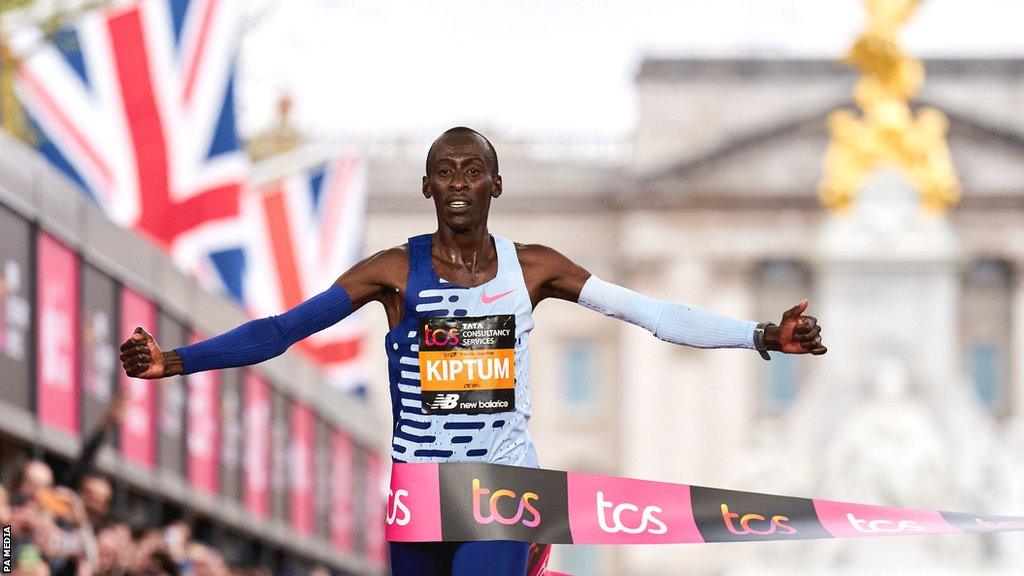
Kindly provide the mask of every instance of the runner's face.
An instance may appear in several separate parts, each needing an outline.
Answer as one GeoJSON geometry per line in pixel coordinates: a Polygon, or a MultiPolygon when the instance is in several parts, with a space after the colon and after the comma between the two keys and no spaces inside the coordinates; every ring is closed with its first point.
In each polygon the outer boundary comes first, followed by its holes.
{"type": "Polygon", "coordinates": [[[471,133],[453,133],[444,137],[435,144],[427,162],[428,173],[423,178],[423,195],[434,200],[439,225],[448,227],[454,230],[467,230],[486,223],[491,198],[497,198],[501,193],[501,177],[494,173],[486,147],[479,137],[471,133]]]}

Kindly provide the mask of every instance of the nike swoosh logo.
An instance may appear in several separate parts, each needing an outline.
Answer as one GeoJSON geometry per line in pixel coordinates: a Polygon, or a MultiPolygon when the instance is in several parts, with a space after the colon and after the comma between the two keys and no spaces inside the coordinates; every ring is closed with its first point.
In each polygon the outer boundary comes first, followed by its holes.
{"type": "Polygon", "coordinates": [[[485,304],[490,304],[510,294],[516,290],[514,289],[504,292],[500,293],[493,296],[489,296],[483,292],[481,294],[481,301],[485,304]]]}

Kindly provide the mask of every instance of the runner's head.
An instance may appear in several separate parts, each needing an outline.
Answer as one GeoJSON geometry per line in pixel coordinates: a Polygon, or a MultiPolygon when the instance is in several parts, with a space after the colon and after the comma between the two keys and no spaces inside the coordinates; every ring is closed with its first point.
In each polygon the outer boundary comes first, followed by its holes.
{"type": "Polygon", "coordinates": [[[495,149],[485,137],[474,130],[464,127],[456,127],[446,131],[434,141],[428,153],[426,161],[426,174],[423,178],[422,190],[425,197],[434,199],[439,226],[444,225],[457,231],[470,229],[486,224],[491,199],[500,196],[502,189],[501,177],[498,172],[498,162],[495,149]]]}

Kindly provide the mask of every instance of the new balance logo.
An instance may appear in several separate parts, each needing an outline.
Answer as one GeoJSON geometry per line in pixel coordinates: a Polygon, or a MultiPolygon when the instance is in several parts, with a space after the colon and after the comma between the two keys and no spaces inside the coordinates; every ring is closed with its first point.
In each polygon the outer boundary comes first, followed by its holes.
{"type": "Polygon", "coordinates": [[[429,405],[432,409],[449,410],[456,408],[459,398],[459,394],[441,394],[436,397],[429,405]]]}

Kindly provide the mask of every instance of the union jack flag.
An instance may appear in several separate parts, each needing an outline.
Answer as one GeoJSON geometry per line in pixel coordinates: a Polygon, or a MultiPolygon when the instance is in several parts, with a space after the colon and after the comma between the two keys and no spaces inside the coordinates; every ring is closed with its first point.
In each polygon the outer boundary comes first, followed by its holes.
{"type": "MultiPolygon", "coordinates": [[[[251,185],[243,197],[243,216],[251,231],[247,235],[246,304],[254,317],[278,314],[325,290],[346,270],[361,259],[367,190],[365,162],[353,155],[333,155],[304,149],[254,165],[251,185]]],[[[306,339],[296,346],[316,362],[336,386],[347,391],[361,391],[363,384],[362,323],[358,317],[351,318],[306,339]]]]}
{"type": "Polygon", "coordinates": [[[20,97],[42,134],[41,151],[73,180],[117,223],[142,233],[170,252],[178,265],[198,275],[207,287],[227,288],[239,298],[243,258],[239,217],[240,196],[249,167],[236,133],[233,103],[235,56],[241,20],[237,0],[144,0],[108,10],[88,13],[45,43],[40,29],[18,29],[11,35],[11,46],[22,59],[17,86],[20,97]]]}

